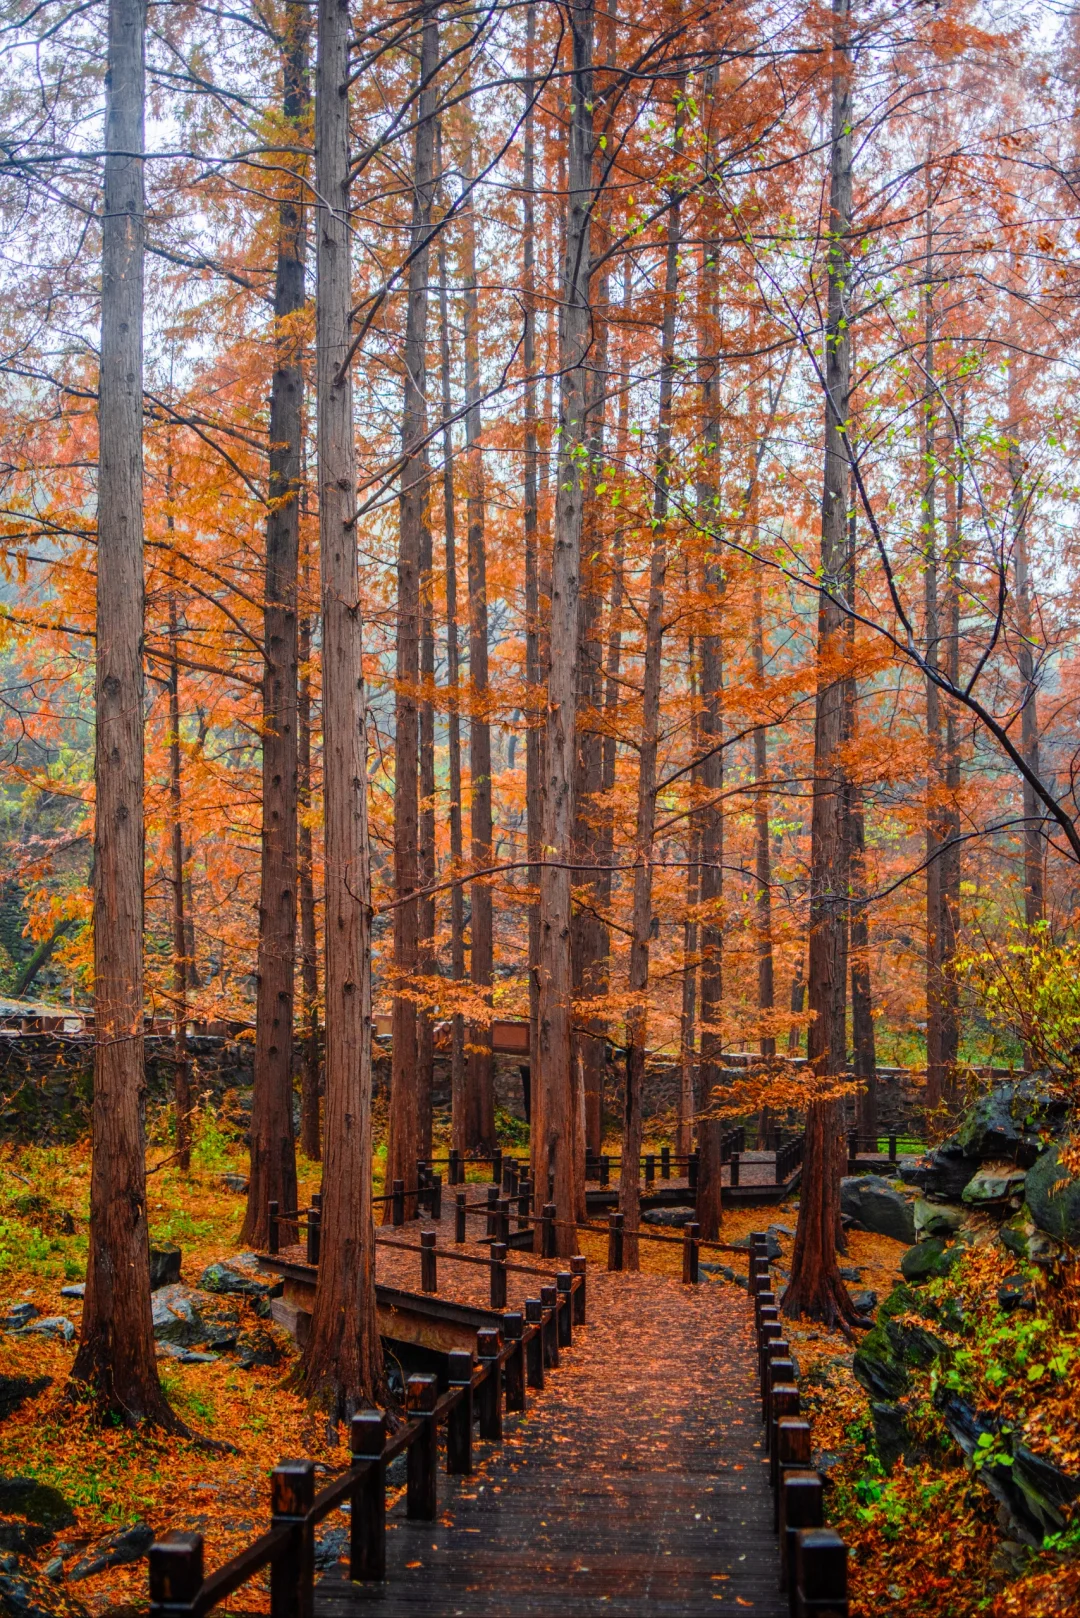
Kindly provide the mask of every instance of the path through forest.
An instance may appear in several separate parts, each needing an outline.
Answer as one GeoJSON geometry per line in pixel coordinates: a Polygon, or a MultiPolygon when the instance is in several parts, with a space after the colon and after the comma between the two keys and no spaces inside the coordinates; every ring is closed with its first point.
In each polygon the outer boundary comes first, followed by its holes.
{"type": "Polygon", "coordinates": [[[746,1294],[718,1281],[691,1288],[665,1276],[598,1273],[589,1277],[589,1320],[522,1418],[509,1419],[502,1449],[482,1448],[483,1460],[472,1477],[454,1481],[440,1469],[440,1519],[434,1524],[407,1522],[400,1507],[389,1519],[387,1585],[369,1589],[344,1583],[341,1572],[323,1580],[315,1593],[317,1618],[340,1618],[376,1609],[387,1618],[478,1618],[482,1615],[522,1618],[660,1618],[752,1609],[761,1618],[787,1614],[776,1585],[777,1554],[766,1468],[763,1463],[751,1315],[746,1294]]]}

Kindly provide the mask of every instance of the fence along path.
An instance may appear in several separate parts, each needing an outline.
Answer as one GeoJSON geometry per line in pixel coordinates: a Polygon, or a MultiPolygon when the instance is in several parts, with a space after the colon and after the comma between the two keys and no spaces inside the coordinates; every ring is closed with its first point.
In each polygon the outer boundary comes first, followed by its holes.
{"type": "Polygon", "coordinates": [[[351,1585],[346,1563],[315,1586],[315,1618],[349,1618],[376,1610],[386,1618],[508,1618],[698,1618],[706,1612],[754,1612],[760,1618],[779,1618],[789,1610],[777,1587],[777,1544],[763,1447],[753,1319],[744,1293],[725,1285],[687,1287],[668,1277],[601,1273],[589,1277],[589,1323],[522,1417],[508,1419],[503,1446],[483,1454],[471,1477],[449,1478],[439,1469],[439,1515],[435,1523],[388,1517],[386,1583],[351,1585]]]}

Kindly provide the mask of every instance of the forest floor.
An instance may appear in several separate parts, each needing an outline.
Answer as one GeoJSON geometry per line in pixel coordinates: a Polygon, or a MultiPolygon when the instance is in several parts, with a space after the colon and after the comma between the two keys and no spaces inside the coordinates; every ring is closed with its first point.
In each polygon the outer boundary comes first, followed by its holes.
{"type": "MultiPolygon", "coordinates": [[[[198,1527],[206,1536],[207,1567],[218,1566],[265,1526],[268,1470],[284,1455],[308,1455],[332,1472],[346,1464],[346,1451],[288,1386],[296,1351],[286,1335],[252,1313],[240,1323],[272,1337],[280,1362],[245,1369],[225,1356],[208,1365],[159,1359],[159,1372],[174,1408],[195,1433],[228,1437],[234,1453],[212,1453],[197,1444],[102,1427],[62,1399],[75,1345],[49,1336],[0,1333],[0,1376],[32,1379],[20,1407],[0,1417],[0,1477],[31,1476],[62,1491],[76,1519],[38,1558],[42,1566],[60,1555],[65,1575],[104,1538],[141,1521],[155,1529],[198,1527]]],[[[818,1325],[785,1323],[814,1425],[815,1460],[826,1472],[829,1517],[852,1546],[852,1614],[961,1618],[986,1610],[995,1618],[1036,1618],[1076,1610],[1077,1591],[1062,1574],[1060,1547],[1017,1555],[1017,1546],[1004,1551],[993,1504],[957,1456],[938,1453],[885,1474],[876,1456],[867,1396],[851,1372],[854,1343],[818,1325]]],[[[65,1315],[78,1327],[80,1304],[59,1291],[85,1275],[90,1158],[86,1142],[69,1147],[0,1147],[0,1316],[28,1302],[44,1317],[65,1315]]],[[[152,1154],[149,1200],[152,1239],[183,1248],[183,1280],[194,1285],[207,1264],[238,1257],[244,1194],[227,1188],[224,1175],[245,1173],[244,1149],[213,1127],[203,1130],[189,1175],[166,1163],[166,1146],[152,1154]]],[[[144,1559],[57,1587],[56,1612],[62,1612],[65,1591],[93,1615],[145,1611],[146,1567],[144,1559]]],[[[846,1258],[853,1290],[872,1289],[883,1302],[897,1283],[902,1244],[863,1232],[850,1232],[846,1258]]],[[[726,1211],[722,1241],[735,1242],[769,1223],[795,1231],[797,1201],[772,1208],[726,1211]]],[[[676,1280],[681,1274],[681,1244],[642,1243],[642,1271],[676,1280]]],[[[964,1285],[990,1296],[998,1280],[985,1253],[964,1285]]],[[[606,1237],[583,1231],[580,1244],[593,1271],[606,1263],[606,1237]]],[[[301,1206],[319,1186],[320,1166],[300,1161],[301,1206]]],[[[738,1285],[713,1271],[702,1281],[703,1297],[715,1288],[735,1299],[738,1285]]],[[[746,1269],[740,1257],[705,1252],[705,1263],[722,1258],[740,1277],[746,1269]]],[[[791,1237],[781,1228],[780,1280],[790,1255],[791,1237]]],[[[20,1570],[33,1567],[33,1557],[20,1556],[20,1570]]]]}

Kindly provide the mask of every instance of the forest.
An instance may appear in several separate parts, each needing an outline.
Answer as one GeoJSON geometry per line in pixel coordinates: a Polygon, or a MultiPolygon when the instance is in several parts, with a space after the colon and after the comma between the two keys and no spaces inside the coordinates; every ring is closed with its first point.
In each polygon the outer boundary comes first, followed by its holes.
{"type": "MultiPolygon", "coordinates": [[[[792,1614],[807,1613],[769,1403],[769,1338],[792,1352],[793,1419],[812,1415],[821,1518],[847,1559],[836,1614],[1057,1615],[1080,1599],[1080,596],[1075,527],[1080,491],[1080,25],[1056,0],[264,0],[2,0],[0,62],[0,1613],[209,1612],[166,1595],[167,1530],[200,1525],[209,1566],[244,1547],[285,1452],[345,1478],[375,1409],[412,1470],[426,1376],[452,1404],[454,1344],[423,1315],[421,1293],[480,1309],[467,1262],[489,1267],[500,1371],[473,1356],[481,1438],[495,1441],[487,1392],[551,1445],[560,1399],[589,1401],[635,1333],[655,1370],[711,1299],[698,1369],[761,1385],[792,1614]],[[525,1416],[530,1321],[515,1249],[566,1290],[585,1344],[525,1416]],[[392,1288],[414,1299],[415,1327],[388,1324],[392,1288]]],[[[270,1550],[244,1611],[345,1612],[288,1592],[270,1550]]],[[[733,1565],[681,1611],[776,1603],[733,1565]]],[[[583,1618],[601,1609],[570,1593],[535,1611],[583,1618]]],[[[614,1582],[603,1611],[653,1613],[614,1582]]],[[[423,1516],[414,1461],[405,1517],[423,1516]]]]}

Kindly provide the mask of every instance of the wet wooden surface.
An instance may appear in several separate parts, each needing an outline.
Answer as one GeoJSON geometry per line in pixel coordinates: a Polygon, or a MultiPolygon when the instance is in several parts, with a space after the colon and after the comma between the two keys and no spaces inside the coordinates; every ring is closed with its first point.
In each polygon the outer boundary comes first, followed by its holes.
{"type": "Polygon", "coordinates": [[[503,1447],[481,1446],[473,1478],[452,1480],[439,1468],[440,1511],[435,1523],[408,1522],[402,1505],[388,1519],[388,1576],[384,1585],[353,1586],[344,1563],[323,1578],[315,1591],[317,1618],[347,1618],[378,1612],[389,1618],[600,1618],[673,1618],[727,1610],[780,1618],[787,1610],[776,1587],[777,1554],[761,1440],[751,1320],[746,1292],[714,1282],[690,1289],[663,1275],[611,1275],[593,1272],[589,1280],[589,1320],[522,1418],[508,1418],[503,1447]]]}

